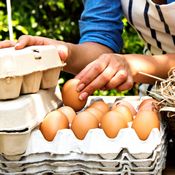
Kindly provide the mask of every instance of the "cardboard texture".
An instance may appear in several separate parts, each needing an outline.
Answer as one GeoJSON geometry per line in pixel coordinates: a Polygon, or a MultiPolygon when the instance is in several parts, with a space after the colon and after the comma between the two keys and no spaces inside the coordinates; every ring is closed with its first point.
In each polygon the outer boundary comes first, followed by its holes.
{"type": "Polygon", "coordinates": [[[62,105],[62,102],[58,99],[54,93],[54,89],[49,89],[51,90],[40,90],[38,93],[29,95],[22,95],[20,98],[12,100],[6,101],[1,101],[0,104],[0,153],[2,153],[6,155],[16,155],[24,153],[26,150],[30,136],[32,130],[39,125],[39,124],[43,119],[46,115],[49,112],[57,108],[62,105]]]}
{"type": "Polygon", "coordinates": [[[56,87],[60,72],[62,68],[65,64],[61,62],[56,47],[51,45],[45,46],[30,46],[20,50],[15,50],[13,47],[0,49],[0,100],[13,99],[18,97],[22,94],[35,93],[39,91],[39,89],[46,89],[56,87]]]}
{"type": "MultiPolygon", "coordinates": [[[[138,137],[133,129],[129,127],[120,131],[117,137],[113,139],[109,139],[100,128],[90,130],[84,140],[78,140],[70,129],[60,130],[52,142],[46,141],[37,127],[33,129],[27,142],[25,152],[23,150],[17,152],[24,152],[20,154],[4,154],[0,156],[0,173],[13,175],[24,174],[40,174],[51,173],[63,175],[72,175],[76,173],[93,174],[91,175],[104,174],[108,175],[111,174],[115,175],[119,174],[122,175],[126,174],[161,175],[162,171],[165,167],[167,148],[167,144],[166,125],[162,119],[160,132],[158,129],[153,129],[151,133],[146,141],[141,141],[138,137]]],[[[108,103],[113,103],[118,99],[124,98],[133,104],[136,110],[141,100],[139,97],[102,97],[104,101],[108,103]]],[[[89,97],[86,107],[94,100],[101,98],[101,97],[89,97]]],[[[41,121],[42,116],[38,116],[40,119],[34,118],[38,121],[41,121]]]]}

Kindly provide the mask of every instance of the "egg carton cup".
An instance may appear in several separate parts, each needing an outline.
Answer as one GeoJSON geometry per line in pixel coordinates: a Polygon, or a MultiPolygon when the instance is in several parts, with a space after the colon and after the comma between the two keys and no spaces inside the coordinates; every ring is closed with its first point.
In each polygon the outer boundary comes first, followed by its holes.
{"type": "Polygon", "coordinates": [[[29,95],[24,95],[17,99],[8,101],[0,102],[0,153],[4,154],[4,156],[10,156],[22,154],[26,151],[28,143],[31,133],[32,130],[39,125],[47,113],[57,108],[62,105],[62,102],[58,99],[54,93],[54,89],[49,89],[51,90],[40,90],[38,93],[29,95]]]}
{"type": "Polygon", "coordinates": [[[115,139],[109,139],[105,134],[102,129],[96,128],[98,129],[91,129],[87,134],[84,140],[80,140],[76,138],[72,130],[68,129],[60,130],[57,134],[53,141],[51,142],[46,141],[40,131],[36,127],[36,129],[32,131],[31,135],[25,154],[21,155],[17,155],[8,158],[16,159],[16,158],[20,159],[23,157],[28,157],[35,155],[47,153],[50,153],[50,155],[59,155],[61,159],[61,157],[66,156],[68,159],[67,155],[71,157],[73,153],[78,153],[80,158],[80,155],[91,155],[95,158],[108,159],[112,160],[117,158],[117,157],[123,149],[127,149],[129,154],[133,155],[134,159],[138,159],[148,158],[162,141],[163,135],[165,134],[163,127],[160,131],[157,129],[153,129],[151,133],[146,141],[141,141],[138,137],[135,132],[132,128],[121,129],[118,135],[115,139]]]}
{"type": "MultiPolygon", "coordinates": [[[[48,160],[59,161],[63,161],[67,160],[72,161],[78,161],[91,162],[89,161],[98,162],[106,162],[112,163],[121,161],[126,160],[128,160],[132,162],[137,162],[150,161],[154,161],[157,155],[161,154],[161,152],[167,148],[166,140],[165,140],[163,141],[162,141],[160,145],[159,145],[153,150],[151,155],[148,156],[150,157],[144,158],[140,158],[140,159],[133,157],[133,155],[129,153],[128,152],[126,149],[121,152],[120,151],[120,156],[116,157],[113,159],[109,159],[105,158],[105,159],[99,154],[88,154],[74,151],[77,149],[74,146],[75,150],[71,152],[68,151],[65,155],[65,151],[63,155],[63,153],[57,154],[59,153],[53,153],[53,149],[51,148],[50,147],[50,151],[45,152],[41,152],[41,150],[39,149],[35,151],[28,155],[22,155],[24,156],[18,161],[13,162],[19,165],[21,164],[46,161],[48,160]]],[[[37,129],[32,132],[36,132],[42,137],[39,130],[38,131],[37,129]]],[[[4,161],[1,157],[1,162],[5,162],[4,161]]],[[[12,163],[7,161],[7,163],[11,164],[12,163]]],[[[58,147],[59,151],[61,147],[58,147]]],[[[40,142],[40,141],[38,138],[37,140],[40,142]]],[[[72,142],[68,142],[69,144],[72,142]]],[[[26,152],[25,154],[28,152],[26,150],[26,152]]],[[[43,146],[45,145],[44,143],[43,146]]]]}
{"type": "MultiPolygon", "coordinates": [[[[157,128],[153,129],[147,140],[143,141],[139,139],[135,131],[130,127],[121,129],[116,138],[112,139],[108,138],[105,134],[102,129],[96,128],[98,129],[91,129],[87,134],[84,140],[80,140],[75,137],[74,133],[70,129],[60,130],[57,134],[53,141],[51,142],[46,141],[39,130],[37,129],[32,132],[31,138],[26,151],[24,155],[14,155],[20,159],[21,157],[44,153],[56,154],[61,155],[68,155],[72,152],[82,154],[87,154],[96,156],[99,155],[104,159],[115,159],[120,153],[123,149],[128,150],[128,153],[132,155],[137,159],[141,159],[149,157],[153,152],[158,145],[160,145],[162,140],[165,133],[166,126],[161,123],[160,132],[157,128]],[[38,145],[38,147],[35,146],[38,145]]],[[[20,117],[22,113],[20,115],[21,109],[21,104],[20,106],[19,115],[17,115],[20,119],[14,121],[20,121],[22,126],[23,126],[26,120],[25,118],[24,122],[20,117]]],[[[103,98],[105,102],[114,102],[116,99],[116,97],[108,98],[103,98]]],[[[131,97],[125,99],[133,99],[129,101],[132,102],[139,103],[138,97],[131,97]]],[[[38,120],[37,116],[31,121],[37,124],[42,121],[43,117],[38,120]]],[[[8,125],[9,130],[13,130],[17,127],[14,125],[10,128],[8,125]]],[[[19,127],[20,125],[18,123],[18,129],[24,129],[24,127],[19,127]]],[[[6,121],[10,121],[6,119],[10,116],[8,112],[8,116],[5,116],[6,121]]],[[[33,103],[29,103],[25,106],[31,106],[33,103]]],[[[14,122],[7,122],[7,125],[14,122]]],[[[8,158],[8,159],[15,158],[14,156],[8,158]]],[[[32,114],[31,116],[36,116],[36,114],[32,114]]],[[[3,115],[7,112],[3,111],[3,115]]],[[[87,99],[91,102],[92,99],[87,99]]],[[[7,105],[9,106],[10,101],[7,105]]],[[[13,105],[15,103],[10,103],[13,105]]],[[[6,103],[2,103],[3,105],[6,103]]],[[[11,118],[14,119],[14,117],[11,118]]]]}
{"type": "Polygon", "coordinates": [[[23,159],[19,161],[13,161],[1,160],[0,166],[3,170],[4,164],[6,169],[10,170],[14,171],[12,170],[18,169],[18,171],[21,171],[32,166],[37,166],[51,163],[53,167],[54,166],[74,166],[81,165],[85,167],[89,168],[93,167],[104,171],[117,171],[121,169],[124,165],[128,165],[130,168],[130,170],[139,171],[153,170],[155,166],[159,161],[163,159],[165,160],[167,149],[167,147],[163,147],[161,151],[154,154],[154,157],[153,157],[146,159],[134,160],[136,159],[130,159],[130,155],[127,154],[129,153],[123,153],[121,157],[117,159],[113,160],[94,159],[94,158],[89,159],[89,157],[85,156],[83,157],[85,158],[81,158],[81,155],[76,155],[76,156],[73,160],[73,156],[71,159],[71,155],[61,158],[61,155],[58,156],[53,158],[50,154],[50,158],[46,155],[36,155],[35,159],[28,160],[26,156],[26,160],[23,159]],[[43,159],[40,158],[42,157],[43,159]]]}
{"type": "MultiPolygon", "coordinates": [[[[155,161],[150,165],[146,167],[133,167],[129,161],[119,161],[119,165],[116,167],[104,167],[100,162],[96,162],[78,161],[66,161],[68,160],[62,161],[55,161],[49,160],[41,162],[35,162],[31,164],[28,163],[23,165],[19,167],[18,164],[9,166],[5,163],[3,163],[0,167],[0,168],[4,170],[8,170],[10,172],[20,172],[28,168],[41,166],[46,165],[51,165],[52,167],[56,166],[63,167],[69,167],[67,168],[78,166],[83,166],[85,170],[86,169],[91,169],[92,167],[101,171],[111,171],[115,172],[119,171],[124,168],[123,167],[127,165],[130,169],[132,171],[138,172],[137,171],[141,172],[150,171],[154,170],[158,163],[159,164],[162,160],[166,161],[165,156],[166,153],[164,153],[159,156],[158,155],[155,161]]],[[[50,169],[52,169],[51,167],[50,169]]]]}
{"type": "Polygon", "coordinates": [[[31,141],[27,150],[26,151],[26,156],[30,154],[41,153],[49,152],[53,154],[69,154],[72,152],[80,153],[85,154],[100,154],[102,158],[111,159],[115,159],[120,152],[121,152],[123,148],[127,149],[130,154],[140,154],[144,153],[144,157],[147,152],[147,156],[149,156],[153,151],[161,142],[161,138],[160,133],[158,129],[153,129],[148,139],[144,142],[139,139],[134,130],[130,128],[122,129],[120,131],[118,135],[115,139],[109,139],[105,134],[102,129],[97,128],[99,129],[91,129],[87,134],[84,140],[77,140],[71,129],[60,130],[52,142],[52,144],[44,139],[40,132],[35,130],[36,136],[31,136],[31,141]],[[36,148],[35,143],[37,143],[33,140],[38,140],[37,142],[40,146],[39,145],[40,148],[36,148]],[[65,139],[66,137],[66,141],[65,143],[65,139]],[[41,147],[44,149],[40,149],[41,147]],[[129,135],[130,137],[127,136],[129,135]]]}
{"type": "Polygon", "coordinates": [[[133,171],[129,169],[131,168],[127,166],[129,165],[124,165],[122,169],[118,171],[114,172],[115,171],[102,171],[93,167],[89,168],[85,167],[81,165],[77,166],[56,166],[52,166],[52,163],[50,163],[42,165],[35,166],[27,168],[20,172],[12,172],[8,172],[8,168],[7,170],[4,170],[0,169],[0,172],[4,174],[9,174],[11,173],[11,175],[14,174],[42,174],[47,173],[62,174],[72,174],[76,173],[85,172],[88,174],[105,174],[109,175],[111,174],[115,175],[120,174],[131,174],[135,175],[136,174],[155,175],[159,175],[165,167],[165,160],[161,159],[156,165],[156,167],[151,171],[143,171],[145,172],[139,171],[133,171]]]}
{"type": "Polygon", "coordinates": [[[46,89],[56,87],[59,76],[61,70],[65,64],[61,62],[56,46],[48,45],[46,46],[30,46],[20,50],[15,50],[14,47],[0,49],[0,100],[13,99],[18,97],[22,94],[35,93],[39,91],[39,89],[46,89]]]}

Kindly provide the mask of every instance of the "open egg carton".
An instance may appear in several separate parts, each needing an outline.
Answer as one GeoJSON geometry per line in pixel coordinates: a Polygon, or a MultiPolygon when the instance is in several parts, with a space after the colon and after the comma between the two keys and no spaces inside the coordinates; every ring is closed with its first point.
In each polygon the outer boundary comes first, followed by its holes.
{"type": "MultiPolygon", "coordinates": [[[[167,150],[166,131],[166,125],[162,119],[160,131],[156,128],[152,130],[147,140],[144,141],[140,140],[134,130],[130,127],[120,130],[116,138],[111,139],[106,136],[102,129],[99,128],[90,130],[87,134],[84,140],[78,140],[70,129],[64,129],[59,131],[53,141],[49,142],[45,140],[39,129],[35,127],[32,132],[25,151],[23,154],[0,156],[0,173],[13,175],[22,174],[43,174],[47,173],[71,175],[77,173],[92,174],[96,175],[98,174],[117,175],[119,174],[124,175],[129,174],[160,175],[165,167],[167,150]]],[[[140,97],[123,97],[136,107],[140,102],[140,97]]],[[[113,103],[117,97],[103,97],[103,100],[108,103],[113,103]]],[[[92,100],[96,100],[96,97],[89,97],[87,104],[89,104],[92,100]]]]}
{"type": "Polygon", "coordinates": [[[20,50],[15,50],[14,47],[8,48],[0,49],[0,100],[13,99],[18,97],[22,94],[36,93],[41,89],[48,89],[54,87],[56,87],[61,68],[64,66],[59,57],[56,46],[48,45],[46,46],[30,46],[20,50]]]}

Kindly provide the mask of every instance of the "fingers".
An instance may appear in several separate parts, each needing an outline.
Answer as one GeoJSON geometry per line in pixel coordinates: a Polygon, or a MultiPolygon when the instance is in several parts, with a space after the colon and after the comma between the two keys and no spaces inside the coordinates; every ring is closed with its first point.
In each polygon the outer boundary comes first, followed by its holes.
{"type": "MultiPolygon", "coordinates": [[[[80,81],[79,85],[82,84],[86,85],[88,84],[103,72],[106,67],[106,65],[102,63],[103,64],[98,64],[98,62],[93,62],[91,63],[87,66],[75,77],[81,80],[80,81]]],[[[83,89],[79,88],[77,89],[80,91],[83,89]]]]}
{"type": "Polygon", "coordinates": [[[117,89],[118,91],[122,91],[131,89],[133,87],[134,83],[132,76],[128,76],[127,80],[123,83],[114,89],[117,89]]]}
{"type": "Polygon", "coordinates": [[[28,35],[23,35],[21,36],[20,36],[18,40],[16,46],[15,44],[15,49],[21,49],[27,46],[38,45],[43,45],[44,41],[45,40],[41,37],[32,36],[28,35]]]}
{"type": "Polygon", "coordinates": [[[3,40],[5,41],[1,41],[0,44],[0,48],[4,48],[13,47],[15,46],[16,42],[8,40],[3,40]]]}
{"type": "Polygon", "coordinates": [[[131,89],[133,86],[133,80],[131,72],[128,64],[123,56],[111,54],[110,56],[106,54],[102,57],[101,57],[88,65],[85,69],[80,72],[80,73],[75,77],[80,79],[80,81],[77,87],[77,89],[80,93],[80,94],[79,98],[83,100],[84,99],[85,99],[95,91],[95,90],[100,89],[116,89],[120,91],[131,89]]]}
{"type": "Polygon", "coordinates": [[[105,85],[105,89],[113,89],[119,86],[125,81],[126,81],[128,74],[126,71],[127,70],[122,70],[124,69],[120,70],[112,77],[112,79],[105,85]]]}

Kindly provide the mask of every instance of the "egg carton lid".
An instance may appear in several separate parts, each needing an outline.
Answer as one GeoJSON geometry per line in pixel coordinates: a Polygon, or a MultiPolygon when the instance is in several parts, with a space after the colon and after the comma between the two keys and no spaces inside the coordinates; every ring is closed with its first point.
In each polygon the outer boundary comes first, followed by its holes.
{"type": "Polygon", "coordinates": [[[59,67],[63,67],[65,64],[61,62],[56,46],[50,45],[46,45],[48,46],[30,46],[20,50],[15,50],[15,48],[13,47],[0,49],[0,78],[12,77],[16,76],[20,76],[29,74],[33,72],[42,71],[53,68],[59,67]]]}
{"type": "Polygon", "coordinates": [[[57,108],[62,105],[62,101],[58,99],[56,95],[55,94],[55,90],[53,87],[52,89],[46,90],[40,90],[38,93],[26,95],[23,95],[16,99],[3,101],[0,101],[0,134],[7,134],[8,132],[12,133],[13,132],[16,134],[17,131],[21,131],[26,129],[30,130],[36,126],[42,121],[46,114],[52,110],[57,108]]]}

